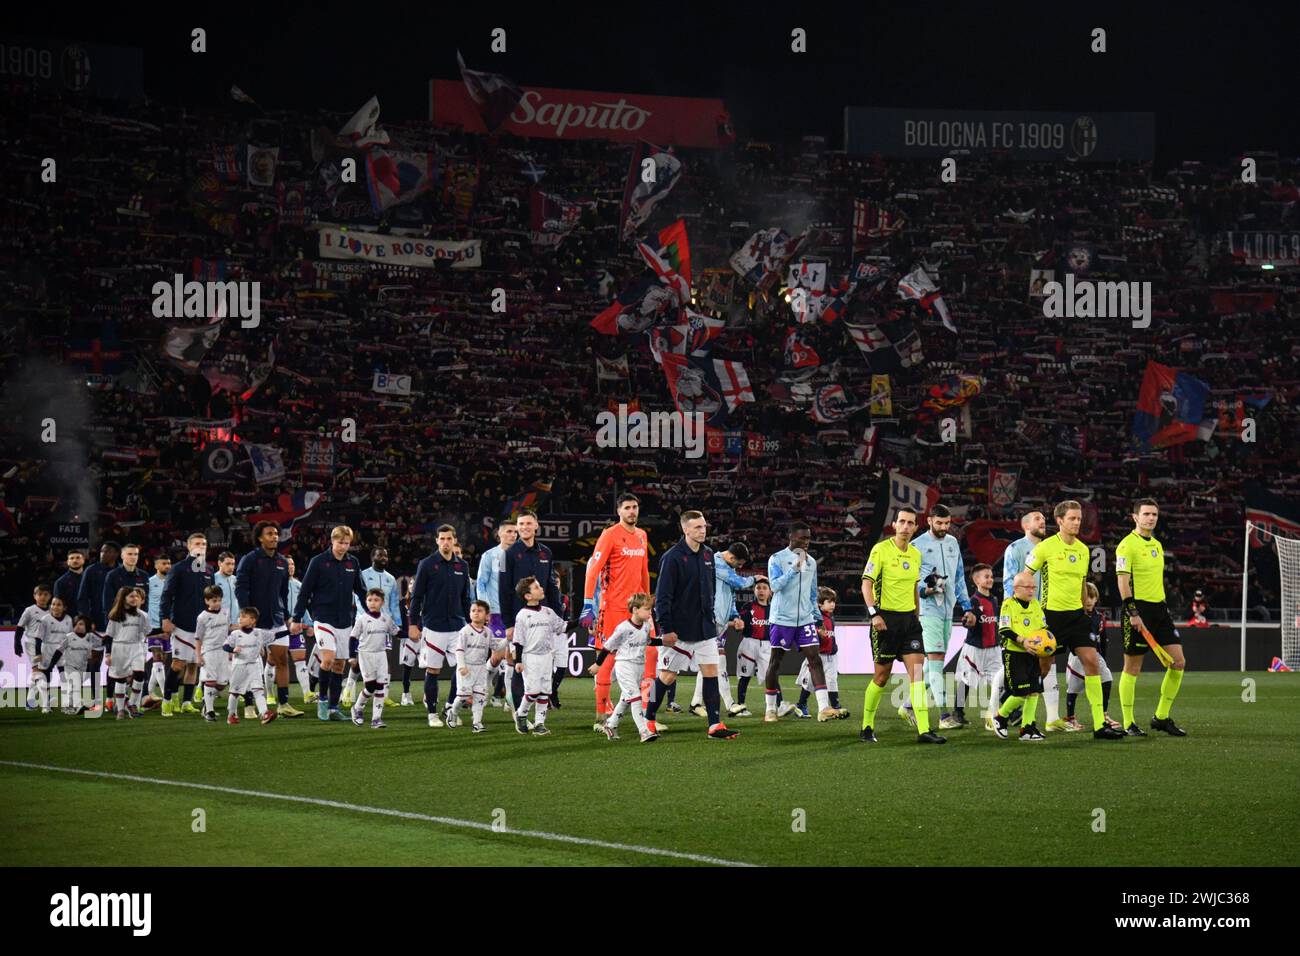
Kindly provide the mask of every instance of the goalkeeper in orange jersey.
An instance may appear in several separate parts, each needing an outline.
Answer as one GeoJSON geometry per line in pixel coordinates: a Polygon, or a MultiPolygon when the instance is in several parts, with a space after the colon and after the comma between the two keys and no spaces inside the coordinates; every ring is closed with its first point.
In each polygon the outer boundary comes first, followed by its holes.
{"type": "MultiPolygon", "coordinates": [[[[593,635],[597,650],[603,649],[605,640],[613,634],[615,628],[629,617],[628,600],[635,594],[649,592],[648,539],[645,531],[637,527],[640,501],[632,494],[624,493],[617,498],[616,508],[620,522],[602,531],[587,566],[584,587],[584,606],[579,620],[593,635]],[[595,597],[598,585],[600,593],[599,603],[595,597]]],[[[604,733],[605,718],[614,712],[609,695],[615,658],[611,655],[606,658],[595,677],[596,713],[595,731],[604,733]]],[[[653,678],[657,664],[657,648],[646,648],[645,674],[653,678]]]]}

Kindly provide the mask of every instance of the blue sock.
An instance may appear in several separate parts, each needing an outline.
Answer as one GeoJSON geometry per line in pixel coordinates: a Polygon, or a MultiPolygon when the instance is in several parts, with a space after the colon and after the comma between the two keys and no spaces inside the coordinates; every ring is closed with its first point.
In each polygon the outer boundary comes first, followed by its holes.
{"type": "Polygon", "coordinates": [[[424,683],[425,691],[425,700],[428,713],[436,715],[438,703],[438,679],[435,673],[431,671],[426,671],[424,683]]]}
{"type": "Polygon", "coordinates": [[[329,708],[335,710],[339,709],[343,682],[343,675],[335,673],[331,671],[329,677],[330,677],[329,700],[329,708]]]}

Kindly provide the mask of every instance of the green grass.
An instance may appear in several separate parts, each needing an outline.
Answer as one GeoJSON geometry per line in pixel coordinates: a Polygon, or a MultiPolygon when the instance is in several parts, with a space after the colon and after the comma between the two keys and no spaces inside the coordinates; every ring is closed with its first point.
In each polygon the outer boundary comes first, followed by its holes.
{"type": "MultiPolygon", "coordinates": [[[[35,713],[11,707],[0,710],[0,759],[316,798],[491,824],[499,808],[510,830],[533,830],[766,865],[1295,865],[1300,859],[1293,836],[1300,827],[1300,677],[1257,674],[1257,701],[1243,702],[1240,674],[1188,674],[1173,714],[1190,736],[1094,741],[1089,734],[1052,735],[1039,745],[1000,740],[979,728],[948,732],[948,746],[922,748],[885,702],[876,725],[882,742],[870,748],[857,740],[864,677],[841,679],[852,719],[824,724],[791,718],[766,726],[759,717],[731,721],[743,734],[732,743],[706,740],[701,719],[676,714],[660,742],[641,746],[628,715],[621,742],[593,734],[590,681],[566,681],[563,709],[547,721],[555,732],[546,740],[519,737],[500,710],[488,710],[486,734],[428,729],[420,708],[390,708],[384,732],[304,718],[231,727],[188,716],[123,723],[35,713]],[[806,832],[793,832],[794,811],[806,812],[806,832]],[[1105,833],[1094,832],[1094,809],[1105,810],[1105,833]]],[[[190,788],[90,777],[0,764],[0,835],[8,865],[309,865],[321,863],[321,835],[328,834],[334,862],[416,865],[699,865],[628,850],[568,844],[529,836],[190,788]],[[196,807],[206,812],[206,832],[191,831],[196,807]]],[[[1138,686],[1138,715],[1149,721],[1159,677],[1146,673],[1138,686]]],[[[750,687],[749,704],[761,713],[762,689],[750,687]]],[[[678,698],[689,703],[689,681],[678,698]]]]}

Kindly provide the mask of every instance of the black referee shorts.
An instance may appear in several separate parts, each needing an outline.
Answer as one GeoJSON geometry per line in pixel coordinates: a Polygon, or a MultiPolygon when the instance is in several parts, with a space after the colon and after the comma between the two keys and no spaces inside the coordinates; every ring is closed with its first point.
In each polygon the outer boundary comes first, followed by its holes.
{"type": "Polygon", "coordinates": [[[1081,608],[1076,610],[1060,611],[1047,610],[1044,612],[1047,626],[1057,640],[1057,654],[1068,652],[1077,653],[1077,648],[1082,647],[1097,648],[1091,639],[1091,628],[1089,615],[1081,608]]]}
{"type": "Polygon", "coordinates": [[[915,612],[896,612],[881,610],[879,615],[884,619],[886,626],[885,630],[879,632],[874,626],[871,630],[872,661],[877,665],[891,664],[907,655],[924,655],[924,644],[921,626],[915,612]]]}
{"type": "Polygon", "coordinates": [[[1002,657],[1005,685],[1009,694],[1018,697],[1025,697],[1043,692],[1041,669],[1038,657],[1031,653],[1011,650],[1004,645],[1002,649],[1002,657]]]}
{"type": "MultiPolygon", "coordinates": [[[[1181,644],[1181,638],[1164,602],[1155,602],[1135,601],[1136,610],[1143,623],[1158,643],[1164,646],[1172,644],[1181,644]]],[[[1124,612],[1121,616],[1121,624],[1124,654],[1140,656],[1149,652],[1150,648],[1140,630],[1131,625],[1128,613],[1124,612]]]]}

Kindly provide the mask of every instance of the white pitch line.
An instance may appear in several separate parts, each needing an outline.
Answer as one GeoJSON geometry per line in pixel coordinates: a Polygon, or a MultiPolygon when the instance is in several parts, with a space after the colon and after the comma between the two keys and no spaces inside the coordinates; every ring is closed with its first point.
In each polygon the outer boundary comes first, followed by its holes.
{"type": "Polygon", "coordinates": [[[624,844],[543,831],[510,829],[498,830],[488,823],[355,804],[325,799],[265,792],[191,782],[169,780],[128,774],[105,772],[18,761],[0,760],[0,765],[148,784],[196,789],[241,796],[284,801],[418,821],[507,835],[685,860],[712,865],[749,868],[753,864],[702,855],[636,845],[624,844]]]}

